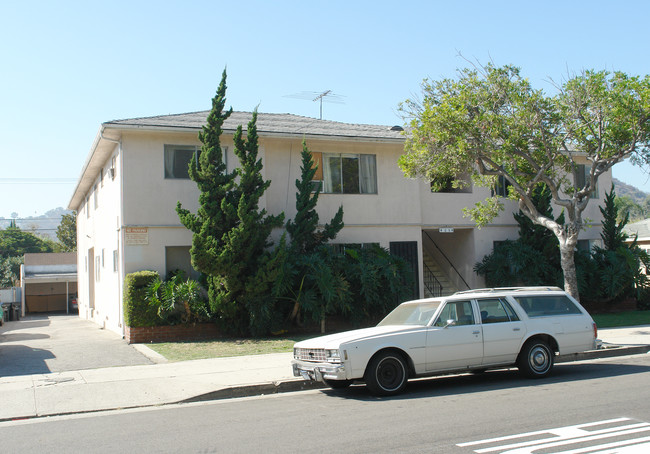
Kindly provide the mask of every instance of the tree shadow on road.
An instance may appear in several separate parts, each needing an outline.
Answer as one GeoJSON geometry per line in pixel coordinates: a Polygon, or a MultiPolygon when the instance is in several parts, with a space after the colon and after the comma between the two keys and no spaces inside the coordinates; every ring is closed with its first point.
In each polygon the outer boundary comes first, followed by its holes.
{"type": "Polygon", "coordinates": [[[27,375],[46,373],[52,372],[45,361],[56,357],[48,350],[32,348],[20,345],[0,345],[0,377],[27,375]]]}
{"type": "Polygon", "coordinates": [[[606,363],[591,363],[587,364],[567,363],[560,364],[555,366],[550,376],[542,379],[530,379],[521,377],[516,368],[491,371],[480,374],[449,375],[411,380],[402,394],[391,397],[376,397],[371,395],[364,385],[354,385],[344,390],[323,389],[322,392],[335,397],[368,401],[392,399],[397,400],[405,400],[426,397],[449,396],[504,389],[510,389],[570,382],[645,373],[650,372],[650,366],[630,364],[617,364],[608,362],[606,363]]]}
{"type": "Polygon", "coordinates": [[[5,348],[1,343],[6,343],[22,341],[36,340],[43,339],[47,339],[51,337],[47,334],[27,333],[4,333],[0,335],[0,349],[5,348]]]}

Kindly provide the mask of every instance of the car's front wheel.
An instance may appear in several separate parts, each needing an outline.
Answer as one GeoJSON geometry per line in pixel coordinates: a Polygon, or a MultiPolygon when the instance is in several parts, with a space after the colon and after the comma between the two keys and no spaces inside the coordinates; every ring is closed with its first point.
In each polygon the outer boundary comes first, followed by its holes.
{"type": "Polygon", "coordinates": [[[530,378],[542,378],[548,375],[553,367],[554,359],[554,353],[547,343],[541,340],[534,339],[525,343],[520,353],[517,365],[521,373],[530,378]]]}
{"type": "Polygon", "coordinates": [[[406,386],[408,378],[408,371],[406,362],[402,355],[398,353],[389,351],[379,353],[372,358],[367,368],[364,379],[367,387],[372,394],[384,396],[399,394],[406,386]]]}

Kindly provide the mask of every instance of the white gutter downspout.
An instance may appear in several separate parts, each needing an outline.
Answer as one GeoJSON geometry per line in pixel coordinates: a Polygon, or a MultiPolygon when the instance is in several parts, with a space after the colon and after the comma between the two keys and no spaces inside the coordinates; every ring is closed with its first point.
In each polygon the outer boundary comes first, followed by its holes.
{"type": "Polygon", "coordinates": [[[123,180],[124,159],[122,145],[122,141],[108,138],[103,136],[104,126],[100,131],[100,138],[107,141],[118,145],[119,175],[120,190],[119,211],[119,218],[116,231],[117,235],[118,267],[118,278],[117,282],[118,290],[118,325],[121,330],[122,337],[124,338],[125,334],[123,307],[124,256],[123,235],[123,230],[121,227],[124,223],[124,217],[123,180]]]}
{"type": "Polygon", "coordinates": [[[26,291],[25,274],[25,266],[23,263],[20,267],[20,271],[21,293],[21,317],[25,318],[25,309],[26,305],[25,296],[26,291]]]}

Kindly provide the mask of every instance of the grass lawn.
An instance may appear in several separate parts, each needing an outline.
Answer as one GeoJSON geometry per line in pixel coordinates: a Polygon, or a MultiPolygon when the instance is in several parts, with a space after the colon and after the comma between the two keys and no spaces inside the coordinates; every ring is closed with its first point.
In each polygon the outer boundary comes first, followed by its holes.
{"type": "MultiPolygon", "coordinates": [[[[295,336],[280,338],[254,339],[224,339],[212,341],[194,342],[159,343],[147,344],[148,347],[165,357],[168,361],[172,362],[211,358],[263,354],[274,353],[291,352],[295,342],[317,336],[318,334],[295,336]]],[[[592,316],[599,328],[645,325],[650,325],[650,311],[631,311],[612,314],[596,314],[592,316]]]]}
{"type": "Polygon", "coordinates": [[[650,311],[628,311],[630,312],[625,312],[610,314],[594,314],[592,317],[599,328],[622,327],[627,326],[650,325],[650,311]]]}
{"type": "Polygon", "coordinates": [[[315,335],[309,335],[307,336],[296,336],[281,338],[257,339],[222,339],[213,341],[191,342],[159,343],[145,344],[150,348],[165,357],[167,360],[172,362],[211,358],[276,353],[291,352],[295,342],[317,336],[315,335]]]}

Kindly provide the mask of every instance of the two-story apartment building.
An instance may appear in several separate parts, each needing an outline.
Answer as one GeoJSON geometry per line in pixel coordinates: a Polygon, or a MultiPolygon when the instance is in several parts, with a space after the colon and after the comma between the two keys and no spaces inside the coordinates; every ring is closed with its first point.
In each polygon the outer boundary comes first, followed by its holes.
{"type": "MultiPolygon", "coordinates": [[[[328,222],[342,204],[345,226],[334,242],[342,244],[377,243],[410,261],[417,277],[415,296],[425,296],[483,286],[483,280],[472,271],[474,264],[493,249],[494,242],[518,237],[517,227],[512,215],[517,206],[506,200],[507,209],[490,225],[478,230],[470,219],[464,217],[462,209],[490,196],[490,189],[478,188],[432,192],[430,183],[405,178],[396,162],[403,152],[404,138],[399,127],[349,124],[285,114],[260,114],[257,122],[264,178],[273,181],[259,204],[273,214],[284,212],[288,220],[295,216],[295,182],[300,176],[300,155],[303,137],[319,165],[316,177],[322,189],[317,209],[322,222],[328,222]]],[[[123,334],[122,297],[125,274],[142,270],[154,270],[165,276],[170,270],[183,269],[192,273],[189,252],[192,235],[179,222],[175,209],[177,200],[194,213],[198,207],[198,190],[187,174],[187,164],[200,145],[197,135],[209,112],[203,112],[112,121],[101,124],[68,207],[78,212],[78,299],[80,316],[123,334]]],[[[239,124],[246,126],[252,114],[235,111],[224,125],[222,143],[229,172],[238,162],[233,154],[232,135],[239,124]]],[[[590,205],[584,217],[597,221],[580,236],[584,240],[598,240],[600,215],[596,201],[590,205]]],[[[601,187],[610,187],[610,177],[609,173],[601,179],[601,187]]]]}

